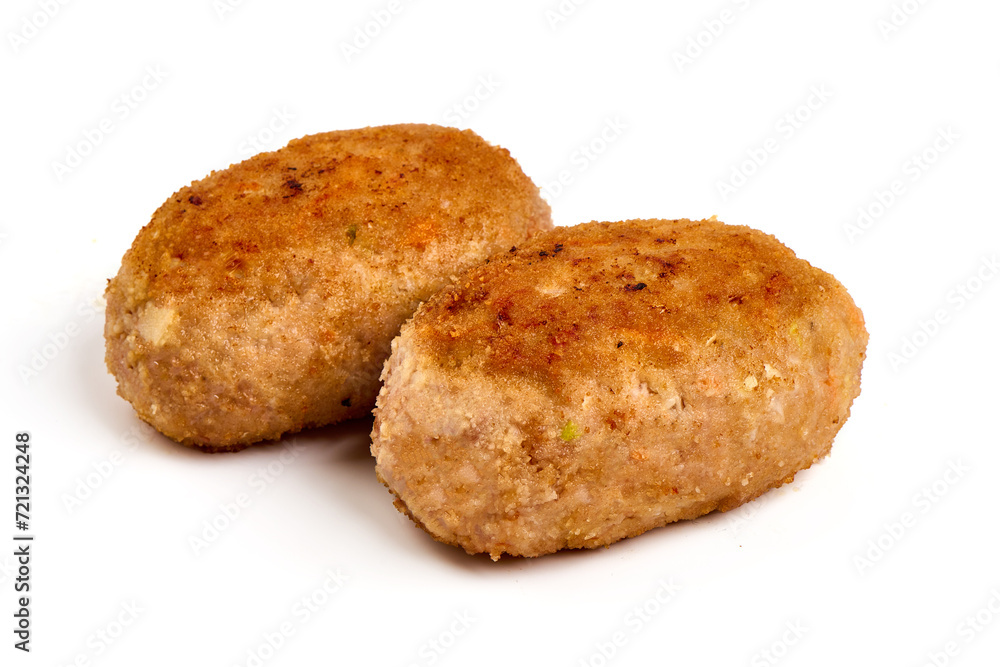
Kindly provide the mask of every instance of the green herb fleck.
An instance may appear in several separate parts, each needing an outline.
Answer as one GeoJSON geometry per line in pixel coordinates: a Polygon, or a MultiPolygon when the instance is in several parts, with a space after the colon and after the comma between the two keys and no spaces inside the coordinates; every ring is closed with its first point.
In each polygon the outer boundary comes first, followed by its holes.
{"type": "Polygon", "coordinates": [[[348,227],[347,231],[348,245],[353,246],[357,236],[357,224],[353,224],[348,227]]]}
{"type": "Polygon", "coordinates": [[[572,420],[568,420],[563,427],[560,434],[561,439],[567,442],[574,440],[582,435],[579,428],[572,420]]]}

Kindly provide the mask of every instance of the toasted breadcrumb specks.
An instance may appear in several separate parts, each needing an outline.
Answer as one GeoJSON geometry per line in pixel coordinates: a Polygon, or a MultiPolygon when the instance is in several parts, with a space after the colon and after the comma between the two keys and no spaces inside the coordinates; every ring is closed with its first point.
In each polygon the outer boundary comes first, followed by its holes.
{"type": "Polygon", "coordinates": [[[393,337],[420,302],[450,283],[450,277],[550,226],[549,208],[506,150],[490,145],[472,132],[426,125],[399,125],[320,134],[297,139],[278,152],[264,153],[184,187],[159,208],[124,256],[120,272],[107,286],[106,361],[122,396],[131,402],[140,416],[172,439],[209,450],[233,450],[292,431],[366,415],[374,405],[379,375],[393,337]]]}
{"type": "Polygon", "coordinates": [[[535,556],[563,549],[600,547],[664,524],[738,506],[783,483],[827,453],[858,392],[867,339],[862,315],[842,285],[763,232],[713,221],[635,220],[557,228],[498,254],[422,305],[402,330],[384,370],[371,443],[379,477],[397,497],[397,505],[437,539],[477,554],[535,556]]]}

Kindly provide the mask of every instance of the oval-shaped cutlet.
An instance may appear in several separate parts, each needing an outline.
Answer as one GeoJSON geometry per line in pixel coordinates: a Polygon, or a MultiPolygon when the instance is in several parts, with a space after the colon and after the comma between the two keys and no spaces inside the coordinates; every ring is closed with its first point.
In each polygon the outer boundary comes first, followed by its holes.
{"type": "Polygon", "coordinates": [[[427,125],[399,125],[319,134],[297,139],[281,150],[256,156],[181,189],[161,206],[140,232],[107,289],[106,364],[118,381],[118,393],[131,402],[140,417],[174,440],[214,451],[240,449],[251,443],[301,429],[366,415],[372,409],[391,340],[420,303],[449,283],[461,271],[551,225],[548,205],[506,150],[488,144],[472,132],[427,125]]]}
{"type": "Polygon", "coordinates": [[[771,236],[749,228],[712,221],[659,220],[594,223],[552,230],[493,258],[421,306],[393,344],[375,414],[372,448],[379,477],[398,498],[397,505],[435,538],[477,554],[535,556],[563,549],[599,547],[668,523],[734,507],[792,479],[795,473],[827,454],[858,393],[867,337],[861,313],[837,279],[801,260],[771,236]]]}

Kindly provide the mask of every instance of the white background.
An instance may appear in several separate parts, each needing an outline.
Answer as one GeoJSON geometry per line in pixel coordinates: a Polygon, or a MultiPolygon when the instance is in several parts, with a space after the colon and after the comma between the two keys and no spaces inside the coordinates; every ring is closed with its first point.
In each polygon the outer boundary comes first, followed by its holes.
{"type": "Polygon", "coordinates": [[[906,3],[894,26],[892,1],[586,2],[555,22],[552,3],[405,0],[386,26],[349,60],[342,47],[390,4],[247,0],[222,15],[213,0],[67,2],[48,19],[34,0],[8,0],[3,7],[0,262],[7,298],[3,319],[0,551],[0,664],[7,665],[507,665],[926,665],[995,665],[1000,651],[1000,530],[997,517],[998,307],[1000,285],[988,263],[1000,250],[996,204],[1000,55],[996,34],[1000,5],[985,1],[906,3]],[[657,530],[605,549],[496,563],[437,544],[394,509],[368,455],[368,420],[304,434],[289,442],[216,457],[183,448],[142,427],[104,369],[102,290],[139,228],[174,190],[253,153],[249,139],[271,150],[303,134],[394,122],[458,123],[507,148],[547,192],[558,224],[636,217],[709,217],[764,229],[843,282],[864,311],[871,336],[861,395],[829,458],[743,509],[657,530]],[[32,433],[32,654],[12,649],[14,433],[32,433]],[[250,501],[197,555],[191,541],[241,495],[250,501]],[[875,212],[869,225],[848,233],[861,207],[875,212]],[[335,593],[322,590],[329,572],[346,579],[335,593]],[[320,601],[306,614],[301,597],[320,601]],[[679,587],[669,600],[661,581],[679,587]]]}

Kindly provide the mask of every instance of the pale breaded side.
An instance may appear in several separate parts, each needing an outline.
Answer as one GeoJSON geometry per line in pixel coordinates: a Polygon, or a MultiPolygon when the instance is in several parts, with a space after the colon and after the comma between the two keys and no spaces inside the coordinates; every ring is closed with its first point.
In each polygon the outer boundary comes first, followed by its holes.
{"type": "Polygon", "coordinates": [[[158,209],[124,257],[119,274],[107,285],[106,360],[121,395],[132,403],[140,417],[174,440],[212,450],[234,450],[305,427],[323,425],[369,414],[378,391],[380,372],[393,337],[420,302],[441,289],[459,272],[551,225],[549,209],[536,188],[505,149],[491,146],[472,132],[427,125],[397,125],[306,136],[273,153],[263,153],[183,188],[158,209]]]}
{"type": "Polygon", "coordinates": [[[553,230],[494,257],[421,306],[393,344],[375,414],[372,448],[379,477],[397,497],[397,505],[435,538],[477,554],[535,556],[563,549],[599,547],[671,522],[737,506],[792,479],[795,473],[827,454],[858,393],[867,337],[861,312],[837,279],[799,259],[772,236],[747,228],[712,221],[662,220],[593,223],[553,230]]]}

